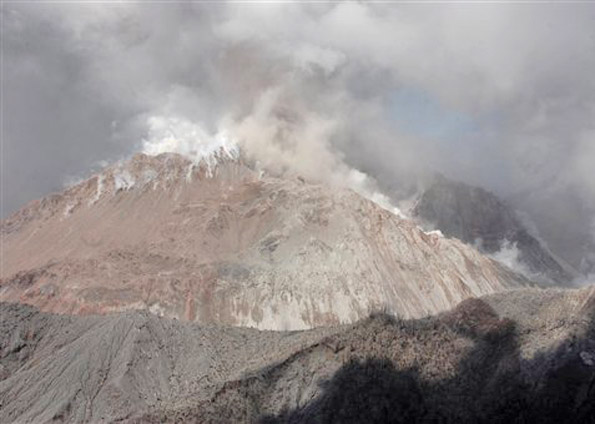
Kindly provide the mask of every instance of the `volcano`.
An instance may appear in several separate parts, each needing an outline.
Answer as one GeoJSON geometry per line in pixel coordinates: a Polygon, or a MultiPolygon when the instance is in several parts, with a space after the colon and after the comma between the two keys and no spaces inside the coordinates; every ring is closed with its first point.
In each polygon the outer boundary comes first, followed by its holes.
{"type": "Polygon", "coordinates": [[[529,285],[530,281],[460,241],[422,230],[413,222],[397,216],[351,190],[310,183],[301,178],[274,176],[249,164],[235,151],[219,150],[198,161],[171,152],[152,156],[139,154],[57,194],[34,201],[2,222],[1,227],[3,254],[0,287],[0,300],[34,305],[44,312],[75,314],[100,314],[136,309],[146,310],[161,316],[190,321],[279,330],[305,329],[326,325],[355,322],[378,309],[406,318],[416,318],[447,310],[464,299],[529,285]]]}

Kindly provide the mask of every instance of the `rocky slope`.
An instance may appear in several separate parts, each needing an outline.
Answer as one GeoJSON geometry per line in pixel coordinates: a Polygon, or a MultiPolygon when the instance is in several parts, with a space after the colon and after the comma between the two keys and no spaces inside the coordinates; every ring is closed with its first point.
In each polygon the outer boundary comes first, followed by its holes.
{"type": "Polygon", "coordinates": [[[260,332],[254,329],[201,327],[195,324],[160,318],[146,311],[134,311],[104,316],[89,316],[83,317],[45,314],[30,306],[1,303],[0,308],[0,380],[0,423],[25,422],[36,423],[51,422],[109,422],[161,407],[170,407],[184,401],[189,396],[203,398],[210,397],[223,382],[240,378],[243,373],[256,370],[285,358],[333,330],[323,329],[297,333],[260,332]]]}
{"type": "Polygon", "coordinates": [[[192,321],[256,327],[262,329],[303,329],[323,325],[353,322],[367,315],[370,310],[382,308],[404,317],[419,317],[448,309],[464,299],[529,284],[527,280],[461,242],[422,231],[413,223],[398,217],[349,190],[327,188],[297,179],[277,179],[245,165],[238,157],[223,150],[208,160],[196,163],[174,153],[155,156],[138,155],[128,162],[119,164],[63,192],[32,203],[1,223],[2,253],[0,300],[30,304],[51,312],[82,314],[143,309],[168,317],[192,321]]]}
{"type": "Polygon", "coordinates": [[[515,264],[517,269],[522,269],[529,278],[548,284],[569,286],[578,275],[569,265],[555,255],[539,240],[530,233],[512,209],[494,194],[480,188],[453,181],[438,175],[432,183],[423,193],[412,210],[412,215],[418,218],[427,226],[438,229],[447,236],[456,238],[476,246],[483,252],[489,254],[499,254],[503,260],[515,264]]]}
{"type": "Polygon", "coordinates": [[[0,366],[0,421],[8,423],[81,422],[208,422],[219,423],[256,422],[395,423],[424,422],[514,422],[589,423],[595,415],[595,288],[576,290],[517,290],[465,301],[452,310],[435,317],[406,321],[381,314],[349,325],[298,332],[271,332],[237,328],[209,327],[157,317],[142,310],[102,316],[75,317],[46,314],[26,305],[0,304],[0,366]]]}

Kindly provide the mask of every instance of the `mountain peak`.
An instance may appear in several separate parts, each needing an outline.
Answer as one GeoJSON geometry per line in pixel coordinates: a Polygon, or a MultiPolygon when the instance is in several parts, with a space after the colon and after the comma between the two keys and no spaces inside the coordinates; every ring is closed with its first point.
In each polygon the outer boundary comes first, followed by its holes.
{"type": "Polygon", "coordinates": [[[419,317],[448,309],[463,299],[528,284],[527,280],[456,240],[449,240],[422,231],[415,223],[399,217],[350,190],[333,189],[294,178],[279,178],[262,174],[222,152],[216,167],[177,154],[137,155],[130,160],[105,169],[101,174],[24,210],[3,223],[5,254],[3,263],[0,300],[26,302],[40,307],[44,310],[63,313],[102,313],[131,309],[147,309],[155,314],[205,323],[221,323],[271,329],[303,329],[327,324],[352,322],[383,307],[404,317],[419,317]]]}
{"type": "Polygon", "coordinates": [[[0,230],[3,235],[14,231],[27,222],[34,219],[47,219],[52,216],[59,215],[65,220],[78,209],[91,207],[104,200],[115,196],[123,192],[141,192],[145,190],[170,190],[193,181],[214,178],[228,167],[244,168],[247,173],[248,168],[241,156],[239,150],[222,146],[203,155],[188,156],[180,153],[166,152],[156,154],[138,153],[127,160],[121,160],[79,183],[73,185],[59,193],[54,193],[41,199],[34,200],[1,222],[0,230]]]}
{"type": "Polygon", "coordinates": [[[529,231],[513,209],[496,195],[482,188],[451,180],[442,175],[438,175],[423,193],[412,210],[412,215],[419,219],[427,226],[441,230],[448,237],[455,237],[478,248],[483,252],[499,260],[507,259],[509,267],[514,263],[530,278],[545,284],[555,284],[570,285],[577,273],[560,259],[554,256],[540,239],[529,231]]]}

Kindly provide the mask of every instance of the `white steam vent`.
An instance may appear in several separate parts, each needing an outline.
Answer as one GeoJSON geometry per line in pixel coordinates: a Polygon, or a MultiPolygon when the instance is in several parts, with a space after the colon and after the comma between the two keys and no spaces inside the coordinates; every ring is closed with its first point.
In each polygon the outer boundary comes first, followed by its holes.
{"type": "Polygon", "coordinates": [[[221,131],[214,135],[208,134],[201,126],[186,119],[174,117],[153,116],[147,119],[148,131],[148,137],[143,140],[143,153],[150,155],[157,155],[163,153],[178,153],[191,159],[196,165],[205,164],[209,173],[221,160],[230,159],[237,159],[239,155],[239,148],[236,142],[226,133],[221,131]]]}

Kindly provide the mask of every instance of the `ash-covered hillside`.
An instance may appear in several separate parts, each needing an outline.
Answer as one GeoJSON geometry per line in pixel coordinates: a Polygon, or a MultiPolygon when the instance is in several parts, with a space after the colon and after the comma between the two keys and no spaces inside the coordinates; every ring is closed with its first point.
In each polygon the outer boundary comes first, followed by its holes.
{"type": "Polygon", "coordinates": [[[578,290],[518,290],[464,301],[454,309],[434,317],[417,320],[403,320],[381,313],[353,324],[301,332],[272,332],[215,326],[207,327],[158,317],[141,311],[86,317],[50,315],[26,305],[1,304],[0,361],[2,371],[0,385],[0,421],[26,423],[59,422],[129,422],[296,423],[307,422],[336,423],[400,423],[423,422],[465,423],[498,422],[591,423],[595,414],[595,294],[593,288],[578,290]]]}

